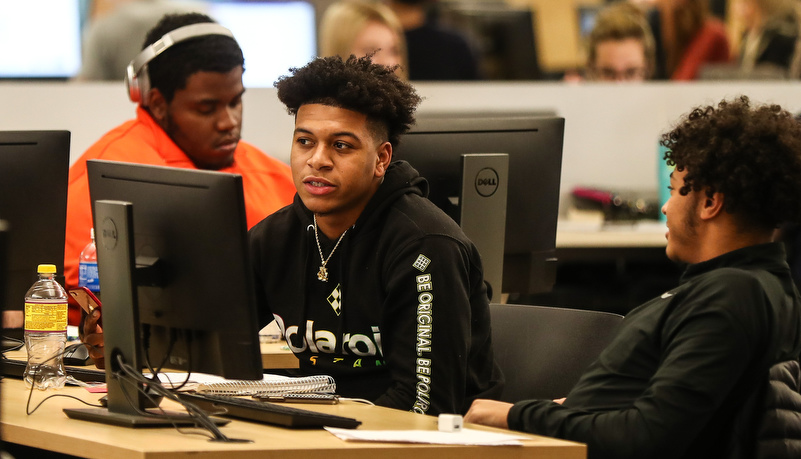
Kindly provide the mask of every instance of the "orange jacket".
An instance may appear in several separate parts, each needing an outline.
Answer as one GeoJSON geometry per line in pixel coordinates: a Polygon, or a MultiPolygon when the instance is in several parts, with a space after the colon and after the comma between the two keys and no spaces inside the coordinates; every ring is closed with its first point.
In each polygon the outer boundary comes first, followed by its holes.
{"type": "MultiPolygon", "coordinates": [[[[67,210],[65,256],[65,282],[68,289],[78,285],[78,265],[80,253],[89,241],[92,218],[86,163],[87,159],[99,159],[191,169],[197,169],[188,157],[168,136],[146,111],[139,106],[137,110],[137,119],[128,121],[107,133],[93,145],[70,167],[67,210]]],[[[240,141],[234,155],[234,164],[219,171],[242,175],[248,229],[271,213],[291,203],[296,192],[288,165],[265,154],[252,145],[240,141]]]]}

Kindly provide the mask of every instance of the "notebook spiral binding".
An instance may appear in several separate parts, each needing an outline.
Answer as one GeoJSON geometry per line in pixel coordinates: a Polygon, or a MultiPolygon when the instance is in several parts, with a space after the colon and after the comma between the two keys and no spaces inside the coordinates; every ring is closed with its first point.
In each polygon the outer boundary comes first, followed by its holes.
{"type": "Polygon", "coordinates": [[[279,395],[293,393],[334,393],[337,388],[333,377],[325,375],[315,375],[317,376],[297,377],[290,378],[283,380],[273,380],[255,381],[241,380],[210,383],[202,383],[196,388],[197,393],[206,394],[235,396],[250,396],[260,394],[274,394],[279,395]]]}

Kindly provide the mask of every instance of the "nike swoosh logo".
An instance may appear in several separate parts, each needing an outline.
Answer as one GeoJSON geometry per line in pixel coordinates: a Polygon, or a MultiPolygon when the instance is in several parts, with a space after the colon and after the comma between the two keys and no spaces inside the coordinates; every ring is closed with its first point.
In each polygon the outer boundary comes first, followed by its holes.
{"type": "Polygon", "coordinates": [[[662,300],[663,299],[666,299],[671,297],[675,295],[674,294],[669,292],[666,292],[661,295],[662,300]]]}

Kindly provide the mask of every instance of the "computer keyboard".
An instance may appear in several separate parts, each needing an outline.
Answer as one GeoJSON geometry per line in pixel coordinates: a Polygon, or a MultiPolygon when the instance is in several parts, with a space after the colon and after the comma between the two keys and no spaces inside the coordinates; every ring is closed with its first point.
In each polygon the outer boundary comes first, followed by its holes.
{"type": "Polygon", "coordinates": [[[298,408],[270,403],[248,398],[223,396],[182,392],[178,394],[181,399],[191,402],[212,415],[233,417],[251,421],[277,425],[292,428],[319,428],[324,426],[344,428],[355,428],[362,423],[356,419],[298,408]]]}
{"type": "MultiPolygon", "coordinates": [[[[71,376],[80,381],[87,382],[97,382],[101,383],[105,382],[105,371],[101,370],[70,366],[65,366],[65,370],[68,376],[71,376]]],[[[15,378],[22,378],[28,361],[15,359],[3,358],[0,364],[2,368],[2,375],[15,378]]]]}

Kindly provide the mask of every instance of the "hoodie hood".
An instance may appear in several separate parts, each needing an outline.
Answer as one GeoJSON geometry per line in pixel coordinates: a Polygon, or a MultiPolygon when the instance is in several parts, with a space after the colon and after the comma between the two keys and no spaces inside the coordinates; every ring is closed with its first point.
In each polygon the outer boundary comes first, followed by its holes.
{"type": "MultiPolygon", "coordinates": [[[[407,194],[416,194],[424,197],[428,197],[429,187],[428,183],[407,161],[399,160],[391,163],[388,168],[383,181],[352,228],[351,233],[358,233],[362,228],[371,226],[375,220],[381,215],[383,210],[390,206],[399,198],[407,194]]],[[[294,200],[294,211],[307,228],[313,224],[312,213],[306,207],[296,193],[294,200]]]]}
{"type": "Polygon", "coordinates": [[[380,217],[384,209],[391,206],[396,200],[407,194],[415,194],[424,197],[428,197],[429,187],[427,180],[419,175],[418,171],[413,168],[408,162],[400,160],[391,163],[385,175],[384,180],[375,194],[370,200],[354,226],[358,230],[372,226],[375,219],[380,217]]]}

